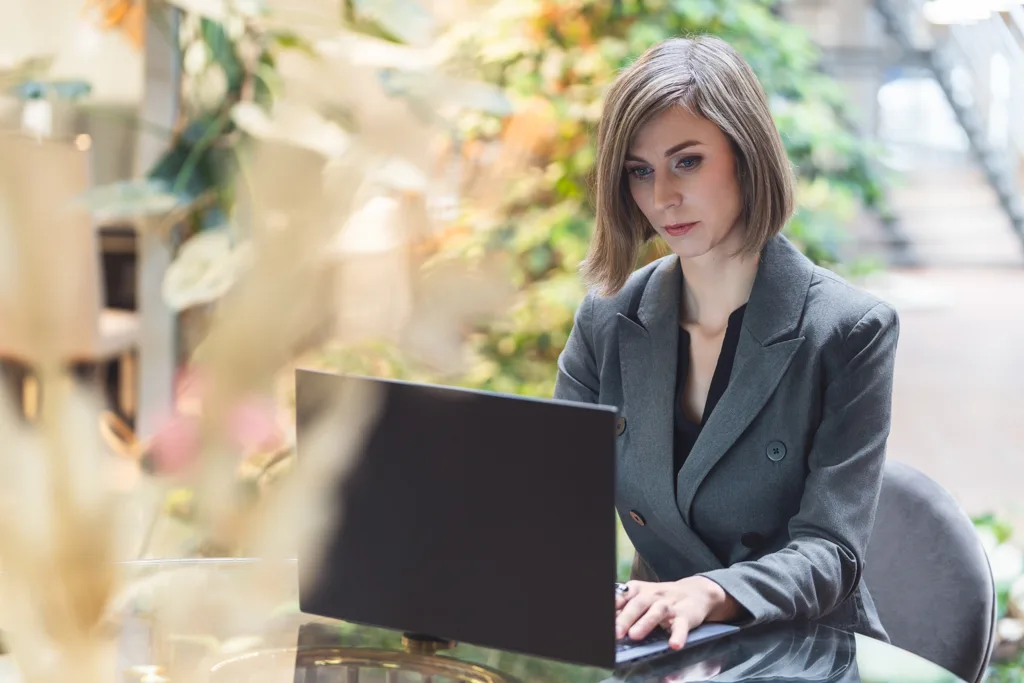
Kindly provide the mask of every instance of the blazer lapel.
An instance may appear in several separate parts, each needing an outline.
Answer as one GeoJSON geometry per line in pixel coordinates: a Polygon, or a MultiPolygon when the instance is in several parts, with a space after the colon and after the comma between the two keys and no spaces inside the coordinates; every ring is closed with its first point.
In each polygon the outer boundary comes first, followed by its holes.
{"type": "Polygon", "coordinates": [[[767,403],[803,341],[802,337],[793,338],[793,333],[799,323],[813,272],[813,264],[784,237],[780,235],[769,241],[764,250],[746,310],[729,385],[709,417],[679,474],[676,488],[678,509],[686,523],[690,525],[690,509],[698,488],[715,465],[733,445],[767,403]]]}
{"type": "Polygon", "coordinates": [[[629,460],[620,462],[617,475],[622,479],[621,483],[646,501],[646,512],[655,517],[659,533],[671,535],[675,547],[681,549],[695,566],[711,568],[721,567],[721,563],[695,533],[685,525],[676,505],[674,461],[674,406],[678,344],[678,315],[682,283],[681,270],[678,258],[670,255],[658,264],[645,287],[636,312],[636,319],[620,313],[618,317],[619,348],[625,412],[631,447],[629,460]]]}

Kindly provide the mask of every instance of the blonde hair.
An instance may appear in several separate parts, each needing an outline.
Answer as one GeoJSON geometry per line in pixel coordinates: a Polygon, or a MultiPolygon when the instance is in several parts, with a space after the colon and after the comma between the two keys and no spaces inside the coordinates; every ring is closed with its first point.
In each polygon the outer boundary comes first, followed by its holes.
{"type": "Polygon", "coordinates": [[[640,127],[665,110],[678,105],[716,124],[730,141],[736,160],[738,181],[741,188],[746,232],[740,253],[755,254],[781,230],[793,212],[793,173],[782,141],[771,116],[766,95],[752,69],[732,47],[718,38],[702,36],[691,39],[671,38],[652,47],[619,75],[607,93],[598,130],[595,188],[596,210],[595,232],[581,270],[585,282],[607,295],[619,291],[635,267],[641,246],[657,234],[631,198],[623,165],[632,139],[640,127]]]}

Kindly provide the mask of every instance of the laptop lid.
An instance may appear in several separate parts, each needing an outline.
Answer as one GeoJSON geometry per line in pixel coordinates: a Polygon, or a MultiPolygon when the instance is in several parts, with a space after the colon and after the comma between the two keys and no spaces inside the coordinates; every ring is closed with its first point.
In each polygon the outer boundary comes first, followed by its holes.
{"type": "Polygon", "coordinates": [[[615,545],[614,498],[614,408],[300,370],[296,373],[298,450],[301,459],[304,429],[323,401],[344,382],[368,382],[381,392],[381,405],[358,460],[339,487],[340,521],[327,543],[317,575],[300,589],[300,607],[306,613],[610,669],[615,663],[614,616],[615,545]]]}

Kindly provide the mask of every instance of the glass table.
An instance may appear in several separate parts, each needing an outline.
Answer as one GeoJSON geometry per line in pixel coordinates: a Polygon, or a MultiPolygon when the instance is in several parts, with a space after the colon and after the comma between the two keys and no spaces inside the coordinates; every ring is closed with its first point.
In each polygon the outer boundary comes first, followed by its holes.
{"type": "MultiPolygon", "coordinates": [[[[119,603],[113,636],[117,671],[114,680],[159,683],[167,681],[201,681],[205,683],[650,683],[777,681],[868,683],[958,683],[958,677],[910,653],[866,637],[811,624],[782,623],[765,625],[614,672],[463,644],[436,651],[422,643],[404,641],[401,633],[302,614],[298,609],[298,570],[295,563],[216,560],[192,561],[133,562],[123,566],[136,585],[119,603]]],[[[18,680],[7,654],[0,658],[0,683],[18,680]]]]}

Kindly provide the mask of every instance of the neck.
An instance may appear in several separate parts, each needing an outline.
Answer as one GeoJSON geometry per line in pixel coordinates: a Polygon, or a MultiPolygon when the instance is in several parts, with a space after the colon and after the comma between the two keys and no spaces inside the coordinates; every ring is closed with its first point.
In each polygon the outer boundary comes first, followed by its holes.
{"type": "Polygon", "coordinates": [[[759,260],[756,256],[730,256],[717,250],[693,259],[680,259],[683,272],[683,289],[681,301],[681,322],[685,325],[693,325],[712,330],[724,329],[732,312],[748,301],[757,272],[759,260]]]}

